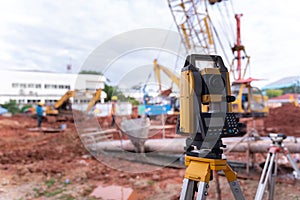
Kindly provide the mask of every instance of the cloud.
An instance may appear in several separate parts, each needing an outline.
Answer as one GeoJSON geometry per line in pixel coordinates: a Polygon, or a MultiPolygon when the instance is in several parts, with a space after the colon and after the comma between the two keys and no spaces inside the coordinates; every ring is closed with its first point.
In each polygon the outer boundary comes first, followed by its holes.
{"type": "MultiPolygon", "coordinates": [[[[72,1],[30,0],[19,1],[15,0],[2,2],[0,9],[0,68],[27,68],[65,72],[67,63],[72,63],[74,72],[79,71],[84,62],[95,48],[114,36],[124,32],[139,28],[159,28],[176,30],[175,24],[173,20],[166,1],[156,0],[144,0],[138,1],[128,0],[118,0],[114,1],[108,0],[93,0],[89,1],[77,0],[72,1]]],[[[251,57],[251,76],[257,78],[264,78],[270,81],[285,76],[300,74],[300,67],[296,59],[300,41],[299,36],[300,30],[297,26],[300,15],[295,5],[277,0],[272,0],[259,1],[246,0],[242,1],[234,1],[234,12],[243,13],[242,22],[242,41],[246,48],[247,52],[251,57]]],[[[224,47],[228,49],[228,57],[232,59],[228,44],[224,47]]],[[[231,19],[233,25],[235,25],[234,19],[231,19]]]]}
{"type": "Polygon", "coordinates": [[[107,0],[99,1],[96,0],[87,2],[82,0],[68,1],[53,1],[47,0],[37,1],[31,0],[21,1],[7,1],[0,9],[1,36],[0,43],[0,54],[1,68],[37,68],[63,72],[67,63],[71,60],[74,67],[78,71],[84,61],[95,48],[109,38],[119,33],[137,28],[154,27],[166,28],[164,24],[171,22],[171,16],[161,20],[161,25],[157,24],[157,14],[161,15],[166,13],[168,8],[162,9],[156,4],[160,1],[111,1],[107,0]]]}

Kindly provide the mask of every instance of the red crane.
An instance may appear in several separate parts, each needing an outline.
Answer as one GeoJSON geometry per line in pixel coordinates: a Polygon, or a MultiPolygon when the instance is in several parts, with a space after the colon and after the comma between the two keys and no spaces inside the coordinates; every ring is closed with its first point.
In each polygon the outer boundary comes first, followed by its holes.
{"type": "Polygon", "coordinates": [[[187,53],[193,52],[209,54],[219,54],[223,52],[225,60],[229,63],[227,58],[225,44],[226,38],[234,56],[230,65],[233,78],[233,82],[231,90],[236,97],[236,101],[232,103],[234,112],[247,116],[265,116],[268,112],[265,101],[268,100],[263,96],[260,90],[251,86],[251,82],[258,79],[249,78],[245,79],[245,75],[250,62],[250,58],[246,53],[245,48],[242,44],[241,39],[241,20],[242,14],[235,14],[236,24],[237,22],[236,37],[236,41],[233,47],[231,37],[235,35],[233,29],[226,27],[231,18],[225,18],[225,12],[228,16],[234,12],[230,12],[226,3],[231,1],[226,2],[221,0],[189,0],[185,1],[181,0],[167,0],[168,4],[182,41],[187,53]],[[212,6],[219,10],[219,15],[215,11],[213,15],[209,15],[209,11],[212,6]],[[214,21],[219,22],[218,26],[214,26],[212,17],[219,16],[219,18],[214,21]],[[242,60],[247,59],[244,68],[242,65],[242,60]],[[221,2],[225,4],[221,8],[221,2]]]}

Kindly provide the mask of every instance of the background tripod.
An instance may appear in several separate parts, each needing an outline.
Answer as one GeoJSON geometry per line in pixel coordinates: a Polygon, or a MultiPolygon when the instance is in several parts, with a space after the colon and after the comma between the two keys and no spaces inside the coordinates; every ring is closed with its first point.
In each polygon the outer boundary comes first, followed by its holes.
{"type": "Polygon", "coordinates": [[[286,137],[286,135],[282,134],[269,134],[269,136],[272,141],[272,143],[269,150],[269,153],[266,160],[259,183],[255,198],[255,200],[261,200],[263,197],[264,193],[267,183],[269,183],[268,186],[268,192],[269,194],[268,199],[271,200],[274,198],[274,192],[276,181],[277,172],[278,164],[278,153],[283,153],[287,158],[294,169],[298,175],[299,178],[300,174],[300,171],[290,154],[288,150],[282,143],[283,141],[286,137]]]}

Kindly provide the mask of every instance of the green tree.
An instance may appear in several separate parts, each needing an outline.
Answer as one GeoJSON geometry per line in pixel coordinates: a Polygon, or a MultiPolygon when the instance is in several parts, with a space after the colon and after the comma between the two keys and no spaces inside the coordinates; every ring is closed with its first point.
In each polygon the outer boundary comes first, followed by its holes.
{"type": "Polygon", "coordinates": [[[83,70],[78,73],[80,74],[88,74],[99,75],[103,75],[103,73],[101,72],[99,72],[91,70],[83,70]]]}
{"type": "Polygon", "coordinates": [[[129,102],[133,105],[139,105],[139,100],[138,102],[135,98],[131,97],[127,97],[128,101],[129,102]]]}
{"type": "Polygon", "coordinates": [[[118,100],[123,101],[127,100],[127,98],[125,96],[120,90],[117,86],[112,86],[105,84],[105,86],[103,90],[105,93],[106,91],[107,97],[105,100],[106,101],[110,101],[112,97],[113,96],[117,96],[118,100]]]}
{"type": "Polygon", "coordinates": [[[107,98],[105,99],[106,103],[107,101],[111,101],[112,96],[117,96],[118,100],[121,101],[125,101],[129,102],[134,105],[138,105],[139,103],[135,98],[131,97],[126,97],[120,90],[117,86],[112,86],[105,84],[105,86],[103,90],[107,94],[107,98]]]}
{"type": "Polygon", "coordinates": [[[113,96],[114,91],[114,87],[112,86],[108,86],[110,85],[105,84],[105,86],[103,90],[105,93],[106,91],[107,96],[105,100],[106,101],[110,101],[112,96],[113,96]]]}
{"type": "Polygon", "coordinates": [[[10,113],[15,114],[20,112],[20,110],[17,105],[16,100],[9,100],[9,102],[2,105],[2,107],[7,109],[10,113]]]}
{"type": "Polygon", "coordinates": [[[277,89],[271,89],[266,91],[266,95],[270,98],[275,98],[273,97],[281,96],[283,94],[283,90],[277,89]]]}

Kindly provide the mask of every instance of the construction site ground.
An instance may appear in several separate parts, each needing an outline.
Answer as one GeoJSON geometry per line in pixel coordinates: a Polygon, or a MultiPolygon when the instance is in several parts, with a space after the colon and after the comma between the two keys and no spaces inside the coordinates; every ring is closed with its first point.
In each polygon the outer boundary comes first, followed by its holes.
{"type": "MultiPolygon", "coordinates": [[[[21,200],[33,199],[48,200],[64,199],[68,200],[75,199],[114,199],[108,197],[113,194],[115,199],[121,199],[130,193],[137,199],[146,199],[150,200],[167,199],[178,199],[180,192],[185,169],[179,169],[166,167],[158,169],[155,166],[131,162],[121,159],[111,158],[111,164],[118,163],[129,168],[141,169],[148,168],[150,172],[140,173],[127,173],[123,171],[115,170],[93,158],[85,148],[79,137],[73,122],[63,122],[67,127],[64,131],[58,132],[51,132],[31,131],[36,128],[37,120],[27,115],[16,115],[11,117],[6,117],[0,116],[0,200],[21,200]],[[107,197],[94,197],[101,194],[107,197]]],[[[270,115],[261,122],[256,123],[260,126],[262,134],[269,132],[283,132],[289,135],[300,137],[300,108],[296,108],[290,105],[279,108],[270,109],[270,115]]],[[[282,181],[276,185],[275,199],[300,199],[300,181],[282,181]]],[[[257,187],[258,179],[254,178],[240,178],[239,180],[246,199],[254,199],[257,187]]],[[[222,199],[234,199],[224,176],[219,176],[222,195],[222,199]]],[[[208,199],[216,199],[215,182],[211,180],[208,199]]],[[[50,127],[59,129],[62,123],[50,123],[45,121],[42,126],[45,128],[50,127]]],[[[233,154],[228,158],[236,158],[236,160],[244,160],[245,155],[241,153],[237,154],[233,154]]],[[[112,119],[109,118],[102,118],[99,123],[103,123],[103,127],[107,127],[112,119]]],[[[175,131],[172,128],[168,131],[175,131]]]]}

